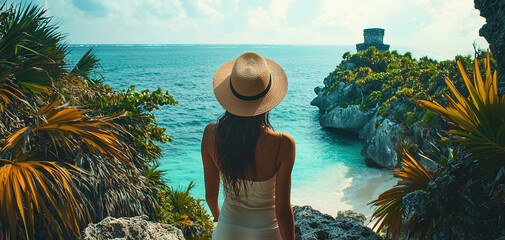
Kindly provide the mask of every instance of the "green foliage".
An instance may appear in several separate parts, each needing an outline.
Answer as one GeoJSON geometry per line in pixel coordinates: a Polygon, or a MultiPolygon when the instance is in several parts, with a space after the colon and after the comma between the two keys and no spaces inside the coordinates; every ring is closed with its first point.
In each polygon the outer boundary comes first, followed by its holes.
{"type": "Polygon", "coordinates": [[[164,187],[158,190],[157,197],[159,202],[156,212],[157,221],[170,224],[179,228],[182,229],[186,239],[209,239],[211,238],[214,225],[209,215],[206,211],[203,204],[204,199],[194,199],[189,193],[191,189],[195,186],[193,182],[191,182],[186,190],[176,189],[168,187],[164,187]]]}
{"type": "Polygon", "coordinates": [[[99,79],[92,79],[90,76],[90,72],[96,69],[97,65],[99,64],[99,60],[96,57],[92,52],[92,48],[91,48],[83,55],[76,65],[71,71],[71,73],[77,76],[79,76],[85,79],[88,83],[88,85],[95,86],[96,86],[102,82],[103,78],[99,79]]]}
{"type": "Polygon", "coordinates": [[[435,114],[429,111],[426,111],[422,117],[422,123],[426,126],[428,127],[439,126],[442,124],[442,118],[435,114]]]}
{"type": "MultiPolygon", "coordinates": [[[[417,100],[433,100],[444,102],[443,92],[448,89],[444,81],[445,76],[449,76],[457,87],[463,87],[464,83],[458,71],[455,61],[445,61],[439,62],[424,56],[418,60],[413,58],[411,53],[406,53],[402,55],[395,51],[378,52],[373,46],[366,50],[352,55],[348,52],[343,55],[343,61],[324,80],[325,86],[322,92],[327,94],[335,89],[338,83],[342,82],[348,85],[355,84],[360,93],[339,102],[339,106],[358,104],[362,111],[368,111],[377,107],[380,115],[384,118],[390,117],[396,122],[410,126],[414,124],[413,117],[417,117],[418,121],[422,119],[424,124],[429,124],[430,128],[441,129],[446,127],[439,117],[432,117],[425,109],[417,107],[411,102],[417,100]]],[[[457,56],[456,58],[462,61],[466,70],[471,69],[471,56],[457,56]]],[[[490,64],[493,68],[497,64],[491,57],[490,64]]],[[[484,58],[480,54],[479,59],[484,58]]]]}
{"type": "MultiPolygon", "coordinates": [[[[377,208],[372,217],[378,219],[379,229],[385,229],[388,235],[398,238],[403,237],[410,239],[496,239],[505,236],[505,184],[504,143],[505,119],[502,115],[505,111],[505,96],[498,96],[496,74],[491,74],[491,63],[489,55],[484,59],[486,81],[484,82],[480,73],[478,58],[474,59],[473,82],[466,74],[465,61],[458,59],[457,64],[462,76],[468,97],[464,97],[451,80],[447,77],[445,81],[453,97],[444,92],[445,107],[433,100],[417,100],[421,107],[425,108],[433,114],[424,114],[423,121],[427,124],[434,120],[434,114],[440,115],[454,126],[448,132],[449,136],[438,146],[432,143],[431,148],[427,153],[420,156],[437,164],[439,168],[432,173],[433,177],[428,180],[406,166],[401,170],[405,175],[394,174],[402,180],[396,186],[380,195],[378,199],[372,202],[377,208]],[[424,179],[418,188],[402,189],[398,187],[413,182],[405,177],[411,176],[418,180],[424,179]]],[[[412,156],[411,161],[417,161],[412,156]]]]}
{"type": "Polygon", "coordinates": [[[4,5],[1,10],[2,14],[0,25],[0,84],[7,84],[11,87],[29,93],[40,93],[47,92],[52,85],[52,79],[56,78],[64,71],[66,46],[61,43],[63,35],[56,31],[58,28],[50,23],[50,19],[45,16],[46,11],[38,7],[29,4],[22,6],[11,6],[6,10],[4,5]]]}
{"type": "Polygon", "coordinates": [[[92,110],[92,115],[112,115],[126,112],[126,117],[115,119],[114,123],[121,125],[133,136],[130,143],[143,157],[152,162],[161,156],[161,149],[155,142],[165,143],[173,140],[165,133],[166,129],[158,126],[153,111],[160,109],[161,106],[178,104],[166,90],[164,93],[160,87],[155,91],[151,92],[147,89],[137,92],[134,85],[126,90],[116,91],[111,87],[106,85],[96,91],[94,96],[85,102],[88,108],[92,110]]]}
{"type": "Polygon", "coordinates": [[[382,102],[382,92],[380,91],[375,91],[369,94],[365,99],[364,103],[360,104],[360,109],[362,110],[369,109],[373,107],[374,107],[381,102],[382,102]]]}
{"type": "Polygon", "coordinates": [[[484,60],[485,64],[485,69],[486,81],[483,80],[478,63],[478,59],[474,59],[473,83],[468,77],[461,61],[458,61],[458,65],[465,84],[466,88],[469,93],[469,97],[464,97],[457,89],[450,79],[446,77],[446,82],[453,96],[444,94],[448,106],[444,107],[435,101],[418,100],[419,104],[423,107],[434,113],[442,116],[458,128],[448,131],[453,137],[453,141],[461,143],[470,153],[470,157],[479,161],[482,168],[488,171],[496,171],[505,166],[505,96],[498,96],[498,86],[496,76],[496,72],[492,75],[489,57],[484,60]]]}
{"type": "MultiPolygon", "coordinates": [[[[117,91],[101,83],[104,79],[95,69],[100,64],[90,49],[73,68],[65,60],[68,53],[63,37],[45,14],[47,10],[28,4],[8,7],[4,4],[0,9],[0,211],[1,239],[79,239],[81,229],[91,221],[96,222],[107,216],[121,217],[146,214],[155,219],[161,209],[169,209],[197,224],[206,230],[196,237],[208,236],[213,226],[200,201],[188,196],[193,184],[184,192],[168,188],[163,177],[164,172],[149,166],[156,166],[161,150],[157,143],[171,140],[157,123],[153,111],[163,106],[177,103],[168,92],[143,90],[138,93],[133,86],[126,90],[117,91]]],[[[167,222],[170,216],[157,220],[167,222]]]]}
{"type": "Polygon", "coordinates": [[[456,156],[448,163],[447,168],[439,168],[435,177],[428,185],[427,190],[413,192],[403,197],[402,201],[406,210],[403,221],[410,224],[405,230],[405,234],[410,234],[417,230],[428,226],[433,229],[431,239],[495,239],[505,236],[505,210],[504,191],[505,177],[495,174],[489,174],[481,170],[477,161],[468,160],[464,155],[456,156]],[[411,215],[415,213],[415,219],[411,215]]]}

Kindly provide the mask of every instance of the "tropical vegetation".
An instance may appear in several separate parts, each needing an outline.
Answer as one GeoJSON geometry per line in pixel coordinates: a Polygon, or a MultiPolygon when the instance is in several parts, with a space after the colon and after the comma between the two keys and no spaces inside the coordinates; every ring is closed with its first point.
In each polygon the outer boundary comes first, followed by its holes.
{"type": "MultiPolygon", "coordinates": [[[[200,201],[188,196],[192,185],[185,191],[178,191],[168,187],[163,177],[164,172],[157,169],[161,148],[156,144],[171,141],[164,128],[157,124],[153,111],[177,103],[169,93],[160,89],[136,91],[134,85],[126,90],[117,91],[104,83],[104,78],[97,69],[99,62],[91,49],[73,66],[65,59],[70,50],[58,28],[47,15],[45,9],[29,4],[8,6],[5,2],[0,9],[0,211],[1,239],[78,239],[83,228],[90,222],[97,222],[107,216],[121,217],[146,214],[153,220],[181,226],[199,226],[200,235],[190,237],[199,238],[212,230],[213,226],[200,201]],[[190,203],[188,208],[177,207],[178,199],[190,203]]],[[[188,235],[194,232],[185,231],[188,235]]]]}
{"type": "MultiPolygon", "coordinates": [[[[380,114],[382,120],[387,118],[408,128],[412,127],[417,122],[432,129],[447,129],[448,125],[438,116],[417,106],[414,100],[433,100],[444,102],[443,94],[447,89],[444,80],[447,75],[452,80],[456,87],[462,88],[464,84],[454,61],[446,60],[441,62],[425,57],[414,59],[411,53],[400,54],[396,51],[389,51],[381,52],[371,46],[368,50],[352,54],[348,52],[344,53],[342,62],[324,80],[324,86],[319,94],[328,94],[335,90],[339,83],[343,82],[347,85],[355,85],[359,94],[342,99],[337,106],[346,107],[350,105],[358,105],[362,111],[375,110],[380,114]]],[[[471,56],[459,56],[455,56],[467,71],[472,71],[471,56]]],[[[497,66],[491,55],[490,63],[493,68],[497,66]]],[[[479,54],[478,58],[482,61],[483,56],[479,54]]],[[[381,125],[378,121],[376,125],[381,125]]]]}
{"type": "Polygon", "coordinates": [[[456,64],[461,74],[464,88],[459,87],[448,77],[444,78],[449,90],[443,92],[444,102],[432,100],[417,100],[418,105],[441,117],[452,126],[443,136],[442,143],[433,146],[431,151],[420,156],[436,163],[438,168],[433,171],[426,170],[415,157],[407,153],[402,156],[404,168],[395,170],[395,176],[401,179],[396,186],[380,195],[372,204],[377,207],[372,217],[377,221],[374,227],[385,232],[387,236],[396,239],[503,239],[505,232],[505,95],[499,93],[496,72],[492,74],[492,66],[489,53],[482,56],[475,56],[472,76],[467,76],[463,61],[458,60],[456,64]],[[482,77],[478,59],[483,59],[485,80],[482,77]]]}

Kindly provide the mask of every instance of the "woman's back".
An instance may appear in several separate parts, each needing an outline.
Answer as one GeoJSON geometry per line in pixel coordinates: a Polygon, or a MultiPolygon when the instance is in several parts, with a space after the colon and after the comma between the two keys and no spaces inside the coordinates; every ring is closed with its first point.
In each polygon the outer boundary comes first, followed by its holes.
{"type": "Polygon", "coordinates": [[[281,239],[275,212],[275,176],[270,179],[265,181],[250,181],[244,180],[249,187],[246,189],[242,188],[238,197],[225,189],[226,196],[222,207],[217,226],[213,234],[213,239],[281,239]]]}
{"type": "MultiPolygon", "coordinates": [[[[281,239],[275,212],[275,191],[277,172],[280,164],[279,157],[283,135],[268,128],[264,127],[257,141],[254,155],[255,171],[247,171],[246,175],[246,179],[241,179],[238,184],[239,188],[238,194],[228,188],[224,187],[225,195],[225,199],[221,209],[217,226],[213,234],[213,239],[281,239]]],[[[215,137],[216,123],[210,123],[206,130],[209,134],[208,138],[211,142],[215,137]]],[[[215,147],[208,149],[214,151],[215,147]]],[[[216,160],[215,165],[219,166],[216,160]]]]}
{"type": "Polygon", "coordinates": [[[213,84],[214,95],[226,112],[216,123],[211,123],[206,127],[202,141],[202,158],[204,167],[206,199],[215,220],[219,220],[214,233],[214,239],[281,239],[294,239],[294,221],[290,201],[291,173],[295,157],[295,143],[289,134],[282,135],[273,131],[268,119],[268,112],[282,101],[287,93],[288,82],[284,70],[275,62],[256,53],[248,52],[221,66],[214,75],[213,84]],[[218,203],[219,187],[222,179],[226,195],[222,213],[218,203]]]}

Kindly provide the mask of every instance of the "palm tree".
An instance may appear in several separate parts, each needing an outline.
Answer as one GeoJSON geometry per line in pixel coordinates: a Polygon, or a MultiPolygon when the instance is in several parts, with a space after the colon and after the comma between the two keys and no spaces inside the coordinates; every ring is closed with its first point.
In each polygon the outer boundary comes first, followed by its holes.
{"type": "Polygon", "coordinates": [[[489,52],[488,56],[484,59],[486,80],[484,83],[476,57],[474,61],[473,84],[467,75],[462,63],[459,60],[457,63],[467,89],[469,93],[469,97],[464,97],[456,88],[450,79],[446,77],[445,81],[451,92],[454,97],[453,99],[448,93],[443,94],[449,106],[445,107],[434,101],[418,100],[419,105],[434,113],[442,116],[457,128],[449,130],[449,132],[453,138],[452,141],[460,143],[470,154],[470,158],[478,160],[482,169],[492,172],[505,167],[505,95],[499,96],[496,77],[496,71],[492,75],[490,67],[489,52]]]}
{"type": "MultiPolygon", "coordinates": [[[[496,200],[493,195],[504,194],[494,188],[505,168],[505,96],[499,96],[497,91],[496,72],[491,75],[489,53],[484,61],[485,65],[486,82],[483,81],[478,64],[478,58],[474,58],[473,77],[473,84],[468,77],[462,63],[458,59],[457,64],[470,96],[464,98],[447,76],[445,81],[454,98],[444,92],[448,107],[444,107],[437,102],[422,100],[417,101],[422,107],[445,118],[448,122],[453,124],[456,128],[449,130],[450,139],[442,139],[458,143],[464,147],[470,158],[478,161],[481,168],[490,173],[495,173],[500,168],[500,172],[490,178],[496,180],[489,195],[490,202],[495,203],[502,200],[496,200]]],[[[426,191],[429,182],[436,177],[427,170],[411,155],[405,152],[402,163],[404,168],[394,170],[395,176],[401,179],[393,188],[383,193],[371,203],[378,207],[371,217],[377,220],[374,228],[379,224],[378,230],[385,229],[387,234],[394,237],[399,237],[403,232],[406,236],[423,239],[427,236],[429,240],[438,227],[437,223],[444,222],[450,223],[453,216],[439,216],[435,219],[425,219],[417,216],[415,212],[407,212],[402,201],[407,194],[419,191],[426,191]]],[[[455,156],[450,150],[448,157],[442,156],[440,149],[435,146],[431,158],[425,157],[437,163],[439,167],[446,168],[450,165],[449,160],[455,156]]],[[[448,227],[454,228],[453,224],[448,227]]]]}
{"type": "Polygon", "coordinates": [[[118,217],[153,213],[154,204],[153,193],[141,172],[147,169],[147,161],[133,148],[127,144],[132,137],[123,126],[113,123],[114,119],[125,116],[124,111],[109,117],[90,117],[87,111],[79,107],[70,107],[62,102],[69,91],[82,96],[94,91],[99,94],[93,87],[101,82],[92,78],[90,74],[98,62],[90,49],[72,69],[65,61],[67,46],[62,43],[63,37],[45,14],[45,10],[29,4],[8,7],[4,3],[0,8],[0,128],[0,214],[0,226],[5,227],[0,238],[16,239],[79,238],[81,228],[91,221],[97,221],[109,215],[118,217]],[[70,81],[78,86],[68,84],[71,90],[57,87],[70,81]]]}

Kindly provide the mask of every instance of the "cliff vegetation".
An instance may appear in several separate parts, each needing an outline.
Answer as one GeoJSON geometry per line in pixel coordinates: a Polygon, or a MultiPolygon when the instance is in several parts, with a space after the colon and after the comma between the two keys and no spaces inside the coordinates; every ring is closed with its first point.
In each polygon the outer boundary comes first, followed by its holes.
{"type": "MultiPolygon", "coordinates": [[[[463,94],[468,94],[464,88],[464,84],[456,65],[456,61],[448,60],[438,61],[425,57],[414,59],[409,52],[400,55],[397,51],[378,52],[373,46],[369,49],[355,54],[345,53],[342,62],[324,80],[324,87],[318,87],[314,90],[318,95],[310,104],[318,106],[321,111],[320,122],[323,127],[342,129],[357,133],[365,142],[362,152],[368,165],[381,167],[394,168],[400,165],[398,151],[405,147],[414,152],[419,149],[424,150],[430,149],[428,142],[437,138],[440,132],[448,130],[450,126],[439,116],[420,107],[415,101],[420,100],[433,100],[445,104],[446,100],[443,94],[448,88],[444,81],[444,77],[449,77],[457,88],[461,90],[463,94]]],[[[460,61],[465,71],[472,71],[472,57],[457,55],[456,60],[460,61]]],[[[477,51],[476,57],[481,60],[486,54],[477,51]]],[[[490,55],[490,66],[495,69],[496,63],[490,55]]],[[[434,167],[430,162],[422,162],[434,167]]]]}
{"type": "Polygon", "coordinates": [[[119,91],[105,84],[103,76],[97,71],[99,61],[91,49],[74,65],[66,61],[69,49],[62,34],[47,15],[45,9],[30,4],[8,5],[4,3],[0,8],[0,212],[0,239],[79,239],[83,228],[90,222],[98,222],[108,216],[118,217],[146,215],[152,220],[180,227],[189,239],[203,238],[212,231],[213,226],[200,201],[189,196],[190,185],[186,192],[167,187],[164,172],[157,169],[157,160],[161,155],[161,149],[157,144],[171,141],[164,128],[159,126],[152,111],[177,103],[169,93],[160,89],[135,91],[135,86],[119,91]]]}
{"type": "Polygon", "coordinates": [[[376,207],[373,218],[377,220],[376,226],[388,236],[397,239],[504,239],[505,233],[505,95],[498,93],[497,72],[492,73],[489,55],[483,61],[484,71],[480,71],[479,58],[475,58],[473,66],[473,74],[468,76],[462,62],[457,63],[464,85],[463,89],[456,87],[453,81],[448,77],[444,81],[450,90],[444,92],[445,104],[435,100],[420,100],[416,101],[423,109],[440,116],[450,125],[450,129],[442,134],[442,142],[447,143],[445,153],[434,144],[431,150],[419,156],[434,163],[438,166],[433,170],[426,169],[407,149],[403,148],[402,161],[403,169],[394,169],[395,175],[400,180],[393,188],[381,194],[373,203],[376,207]]]}

